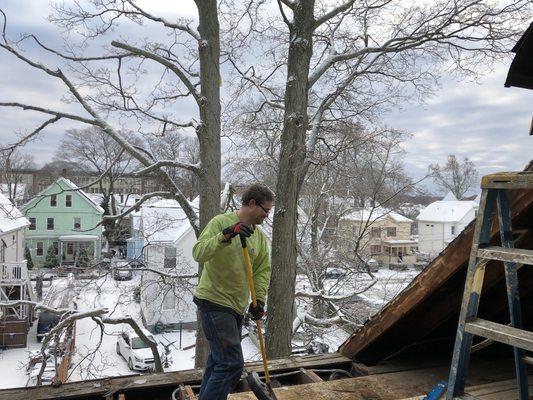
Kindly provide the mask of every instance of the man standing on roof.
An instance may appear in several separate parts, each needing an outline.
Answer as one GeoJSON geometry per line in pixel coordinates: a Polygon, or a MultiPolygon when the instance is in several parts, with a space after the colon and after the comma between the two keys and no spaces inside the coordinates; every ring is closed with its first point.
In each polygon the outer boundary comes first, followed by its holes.
{"type": "Polygon", "coordinates": [[[266,219],[273,205],[274,195],[266,186],[255,184],[247,188],[242,197],[242,206],[238,211],[217,215],[208,224],[202,232],[193,249],[193,256],[196,261],[204,264],[202,274],[193,300],[199,308],[202,323],[210,348],[198,400],[225,400],[239,381],[243,370],[244,363],[241,345],[241,332],[244,316],[247,308],[253,319],[260,319],[265,315],[264,306],[269,283],[271,266],[268,242],[266,236],[258,226],[266,219]],[[257,300],[256,308],[251,305],[241,244],[239,235],[246,237],[252,268],[257,300]]]}

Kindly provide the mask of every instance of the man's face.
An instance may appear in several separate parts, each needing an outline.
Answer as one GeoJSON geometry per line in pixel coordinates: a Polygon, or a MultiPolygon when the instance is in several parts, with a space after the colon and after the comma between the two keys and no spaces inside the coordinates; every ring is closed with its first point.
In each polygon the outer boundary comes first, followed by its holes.
{"type": "Polygon", "coordinates": [[[259,225],[263,223],[265,219],[269,216],[269,213],[273,206],[273,202],[271,201],[264,202],[263,204],[260,204],[254,200],[250,200],[250,204],[254,221],[253,224],[259,225]]]}

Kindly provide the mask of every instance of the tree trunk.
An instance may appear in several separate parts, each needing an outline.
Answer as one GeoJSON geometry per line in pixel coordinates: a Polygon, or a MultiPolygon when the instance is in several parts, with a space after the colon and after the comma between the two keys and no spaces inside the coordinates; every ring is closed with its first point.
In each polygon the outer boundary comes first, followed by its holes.
{"type": "Polygon", "coordinates": [[[276,207],[273,224],[272,259],[272,276],[269,291],[268,319],[267,350],[270,358],[287,357],[291,352],[292,327],[296,269],[296,250],[297,204],[300,188],[300,176],[302,172],[306,154],[306,133],[308,126],[307,108],[308,104],[308,77],[312,52],[312,35],[314,27],[314,0],[303,0],[295,3],[293,23],[290,27],[290,43],[288,55],[288,69],[285,94],[285,106],[278,176],[276,190],[276,207]]]}
{"type": "MultiPolygon", "coordinates": [[[[201,170],[199,175],[200,193],[200,232],[214,216],[220,213],[220,181],[221,177],[220,118],[221,109],[220,104],[220,72],[219,68],[220,48],[218,13],[216,0],[195,0],[198,9],[199,19],[199,25],[198,29],[201,39],[199,43],[201,92],[200,109],[200,123],[197,133],[200,145],[200,152],[201,170]]],[[[204,367],[208,354],[208,345],[204,335],[200,319],[198,318],[198,331],[196,345],[195,368],[204,367]]],[[[199,276],[203,267],[199,265],[199,276]]]]}

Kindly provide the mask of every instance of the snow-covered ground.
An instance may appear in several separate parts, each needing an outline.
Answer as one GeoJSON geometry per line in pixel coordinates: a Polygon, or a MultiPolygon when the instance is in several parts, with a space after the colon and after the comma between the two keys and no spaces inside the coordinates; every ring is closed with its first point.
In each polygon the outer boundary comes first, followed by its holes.
{"type": "MultiPolygon", "coordinates": [[[[374,274],[378,281],[364,293],[359,294],[359,297],[372,304],[380,308],[386,304],[406,287],[420,272],[419,270],[409,269],[402,271],[390,270],[386,268],[383,268],[374,274]]],[[[371,280],[366,274],[357,280],[361,285],[370,284],[371,280]]]]}
{"type": "MultiPolygon", "coordinates": [[[[106,325],[103,333],[98,325],[92,319],[84,319],[77,322],[76,329],[76,349],[70,372],[69,380],[73,381],[139,373],[129,369],[125,360],[117,354],[115,348],[118,335],[130,326],[114,325],[106,325]]],[[[140,305],[133,300],[133,289],[140,283],[140,277],[136,274],[132,281],[116,281],[110,276],[96,280],[81,280],[76,282],[76,289],[80,291],[77,300],[78,309],[82,311],[105,307],[109,309],[109,318],[131,316],[140,323],[140,305]]],[[[407,285],[419,271],[412,270],[402,271],[391,271],[387,269],[382,269],[376,273],[377,283],[357,297],[369,306],[365,312],[372,313],[377,311],[407,285]]],[[[25,386],[28,379],[26,372],[29,352],[41,348],[36,339],[36,322],[29,332],[27,349],[11,349],[0,351],[0,366],[3,372],[0,381],[0,388],[17,387],[25,386]]],[[[197,332],[190,330],[182,330],[180,347],[180,331],[152,335],[158,342],[169,347],[173,363],[164,371],[173,371],[194,368],[194,347],[183,349],[194,344],[197,332]]],[[[330,351],[335,351],[350,334],[342,329],[332,328],[318,331],[315,339],[329,345],[330,351]]],[[[247,336],[242,344],[246,361],[259,360],[259,351],[247,336]]],[[[371,281],[370,277],[359,276],[356,282],[342,282],[342,286],[351,291],[355,288],[366,287],[371,281]]],[[[61,288],[66,286],[65,278],[54,280],[54,287],[61,288]]],[[[298,290],[306,290],[305,280],[299,279],[298,290]]],[[[44,296],[49,288],[45,287],[44,296]]]]}
{"type": "MultiPolygon", "coordinates": [[[[420,270],[410,269],[400,271],[383,268],[374,273],[375,281],[367,274],[353,274],[350,278],[326,279],[325,288],[329,295],[346,296],[352,296],[346,301],[345,308],[346,312],[357,322],[362,323],[380,310],[386,304],[406,287],[418,274],[420,270]]],[[[346,328],[334,327],[317,330],[313,330],[313,339],[329,345],[329,351],[336,351],[341,344],[350,336],[351,332],[346,328]]],[[[298,297],[298,314],[304,314],[311,309],[311,302],[308,298],[298,297]]],[[[309,292],[310,285],[305,275],[298,275],[296,288],[300,291],[309,292]]]]}
{"type": "MultiPolygon", "coordinates": [[[[126,360],[116,353],[115,347],[118,335],[124,330],[129,330],[129,325],[106,325],[103,335],[100,328],[93,320],[87,318],[77,321],[76,327],[76,350],[69,373],[69,381],[75,381],[105,377],[136,374],[141,372],[129,370],[126,360]]],[[[114,318],[130,316],[140,322],[140,311],[139,304],[133,301],[133,288],[139,284],[141,278],[137,275],[130,281],[115,281],[109,276],[102,279],[91,281],[82,280],[76,282],[79,293],[77,300],[78,310],[83,311],[105,307],[109,309],[109,317],[114,318]]],[[[2,368],[3,372],[0,381],[0,388],[19,387],[26,386],[28,379],[26,368],[30,351],[41,349],[36,337],[36,322],[29,332],[27,348],[17,349],[11,349],[0,351],[0,368],[8,366],[10,368],[2,368]]],[[[181,333],[181,349],[180,347],[180,331],[162,333],[153,335],[157,342],[169,347],[173,363],[164,371],[174,371],[194,368],[194,347],[184,350],[183,348],[194,345],[196,338],[196,331],[184,329],[181,333]]],[[[243,351],[246,361],[258,360],[260,352],[247,336],[242,343],[243,351]]],[[[65,279],[56,279],[52,285],[62,288],[66,286],[65,279]]]]}

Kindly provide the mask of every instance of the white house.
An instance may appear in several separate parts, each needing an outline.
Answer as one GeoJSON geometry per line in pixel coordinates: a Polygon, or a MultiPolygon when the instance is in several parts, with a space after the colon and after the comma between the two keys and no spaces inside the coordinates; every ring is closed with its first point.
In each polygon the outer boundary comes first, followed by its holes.
{"type": "Polygon", "coordinates": [[[441,200],[432,203],[422,210],[417,218],[419,239],[419,252],[434,255],[439,253],[476,217],[479,204],[476,200],[472,201],[460,201],[450,192],[441,200]]]}
{"type": "MultiPolygon", "coordinates": [[[[197,264],[192,255],[192,249],[196,241],[196,237],[194,231],[181,207],[175,200],[164,199],[142,206],[141,211],[141,231],[142,235],[144,263],[147,268],[160,271],[163,273],[184,276],[197,274],[197,264]]],[[[196,307],[192,301],[195,288],[198,282],[197,278],[179,280],[167,279],[163,280],[159,274],[151,271],[143,271],[141,282],[141,313],[145,326],[152,331],[157,331],[163,328],[175,328],[181,323],[185,326],[192,327],[196,326],[196,307]]],[[[198,208],[198,198],[192,204],[193,208],[198,208]]]]}
{"type": "MultiPolygon", "coordinates": [[[[31,289],[24,249],[25,228],[31,224],[23,215],[10,201],[6,196],[0,193],[0,301],[5,302],[21,300],[32,300],[33,294],[31,289]]],[[[21,305],[14,307],[0,308],[0,347],[25,347],[27,334],[31,317],[31,308],[27,305],[21,305]]]]}

